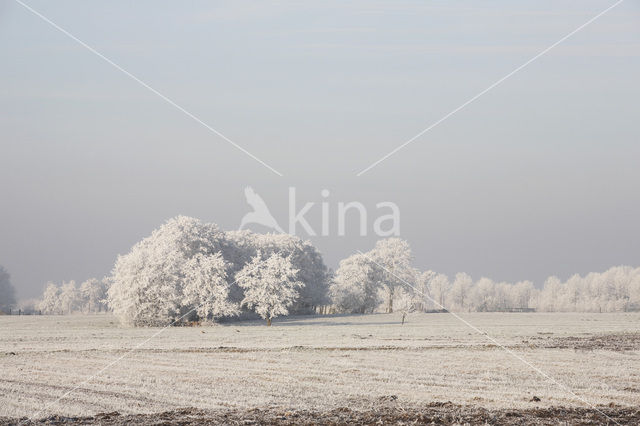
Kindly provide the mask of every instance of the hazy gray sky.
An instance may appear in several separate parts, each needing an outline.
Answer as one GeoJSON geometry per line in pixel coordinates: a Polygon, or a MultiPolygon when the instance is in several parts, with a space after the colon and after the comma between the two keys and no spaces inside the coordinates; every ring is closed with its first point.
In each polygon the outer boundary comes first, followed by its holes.
{"type": "MultiPolygon", "coordinates": [[[[287,187],[296,186],[299,202],[322,201],[320,190],[329,189],[330,212],[335,216],[338,201],[362,201],[375,216],[375,202],[392,200],[401,208],[401,235],[412,244],[418,266],[450,274],[461,271],[498,280],[534,279],[538,285],[546,276],[599,271],[617,264],[640,265],[640,80],[640,3],[628,0],[432,131],[359,178],[355,174],[610,5],[613,1],[526,1],[198,2],[102,2],[26,0],[31,6],[190,111],[284,174],[277,176],[11,0],[1,0],[0,9],[0,261],[10,272],[20,298],[38,296],[46,282],[107,275],[116,257],[170,217],[185,213],[233,230],[248,210],[242,189],[249,184],[264,198],[279,221],[287,222],[287,187]]],[[[330,266],[357,250],[369,250],[376,237],[358,237],[355,222],[346,239],[334,236],[313,238],[330,266]]],[[[319,227],[319,206],[315,206],[308,220],[319,227]]]]}

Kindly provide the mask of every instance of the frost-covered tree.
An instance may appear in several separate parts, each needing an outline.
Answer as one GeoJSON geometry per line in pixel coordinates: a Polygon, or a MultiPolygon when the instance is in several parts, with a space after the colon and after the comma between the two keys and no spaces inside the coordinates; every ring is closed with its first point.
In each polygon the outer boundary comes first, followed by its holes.
{"type": "MultiPolygon", "coordinates": [[[[300,289],[298,298],[289,309],[291,313],[306,313],[314,311],[316,307],[329,303],[328,292],[330,273],[323,260],[322,256],[310,242],[288,234],[258,234],[245,230],[225,233],[225,242],[222,250],[226,261],[230,263],[230,278],[241,269],[259,252],[265,257],[275,253],[290,259],[294,268],[299,270],[298,280],[304,283],[304,287],[300,289]]],[[[242,290],[232,288],[233,299],[237,300],[238,294],[242,297],[242,290]]]]}
{"type": "Polygon", "coordinates": [[[414,284],[415,290],[413,291],[413,295],[414,303],[413,301],[414,310],[421,312],[427,311],[426,310],[433,305],[428,299],[432,296],[430,292],[430,281],[436,276],[436,272],[430,271],[421,272],[415,269],[414,273],[415,277],[414,284]]]}
{"type": "Polygon", "coordinates": [[[82,311],[88,313],[102,311],[106,306],[106,302],[107,290],[108,288],[106,279],[100,280],[95,278],[91,278],[81,283],[79,290],[80,297],[82,301],[82,311]]]}
{"type": "Polygon", "coordinates": [[[299,296],[299,289],[305,286],[303,282],[297,280],[298,270],[293,267],[291,260],[275,253],[264,259],[260,252],[236,275],[236,280],[239,286],[244,289],[244,298],[241,304],[252,309],[266,321],[269,327],[273,318],[289,314],[289,308],[299,296]]]}
{"type": "Polygon", "coordinates": [[[363,254],[355,254],[341,261],[337,270],[330,288],[330,294],[332,302],[336,310],[341,313],[370,313],[379,305],[381,301],[378,296],[379,283],[376,278],[376,271],[373,264],[367,256],[363,254]]]}
{"type": "Polygon", "coordinates": [[[640,267],[630,272],[629,293],[629,310],[640,310],[640,267]]]}
{"type": "Polygon", "coordinates": [[[183,290],[183,303],[195,311],[200,318],[208,318],[212,319],[227,316],[237,315],[240,311],[237,305],[229,300],[229,291],[230,287],[226,279],[226,266],[221,254],[206,255],[198,252],[194,257],[188,260],[184,266],[185,283],[183,290]]]}
{"type": "Polygon", "coordinates": [[[539,310],[552,312],[557,310],[559,307],[559,296],[561,289],[562,283],[560,279],[555,276],[551,276],[545,281],[544,285],[544,289],[539,296],[538,307],[539,310]]]}
{"type": "Polygon", "coordinates": [[[634,271],[632,268],[624,266],[619,266],[611,268],[603,274],[612,287],[612,299],[615,300],[614,305],[614,310],[626,312],[630,307],[630,290],[633,285],[634,275],[634,271]]]}
{"type": "Polygon", "coordinates": [[[60,314],[65,313],[61,310],[60,295],[60,288],[53,283],[52,282],[48,282],[43,293],[43,297],[38,306],[41,311],[46,314],[60,314]]]}
{"type": "Polygon", "coordinates": [[[15,290],[10,280],[10,275],[3,266],[0,265],[0,311],[4,312],[8,312],[11,308],[15,306],[16,302],[15,295],[15,290]]]}
{"type": "Polygon", "coordinates": [[[397,238],[388,238],[377,242],[373,250],[367,254],[373,262],[378,275],[378,280],[384,288],[386,293],[386,313],[393,313],[393,302],[395,289],[399,286],[406,286],[407,283],[411,284],[415,277],[413,268],[411,266],[412,255],[410,246],[407,241],[397,238]]]}
{"type": "Polygon", "coordinates": [[[314,311],[315,307],[328,303],[328,282],[330,274],[319,253],[310,243],[293,236],[274,234],[261,235],[246,231],[221,232],[216,225],[203,223],[196,219],[181,216],[171,219],[133,247],[129,253],[118,258],[111,277],[113,283],[108,293],[109,306],[124,323],[134,325],[167,325],[178,319],[212,318],[237,314],[237,306],[245,299],[245,290],[236,283],[237,274],[260,252],[265,259],[274,253],[288,259],[298,271],[298,280],[305,284],[299,290],[297,299],[288,307],[289,312],[300,313],[314,311]]]}
{"type": "Polygon", "coordinates": [[[473,310],[480,312],[488,312],[496,310],[496,285],[490,278],[481,278],[474,286],[471,293],[471,297],[473,310]]]}
{"type": "Polygon", "coordinates": [[[189,307],[184,304],[184,288],[187,283],[187,278],[185,272],[190,261],[198,254],[209,256],[219,252],[224,235],[215,225],[203,223],[197,219],[181,216],[168,221],[149,236],[135,245],[128,254],[118,257],[112,275],[112,284],[108,292],[109,305],[124,324],[133,325],[168,325],[179,319],[188,319],[189,307]]]}
{"type": "Polygon", "coordinates": [[[62,283],[60,289],[59,300],[61,311],[70,314],[79,307],[80,303],[80,294],[74,280],[62,283]]]}
{"type": "Polygon", "coordinates": [[[578,302],[580,297],[581,289],[581,277],[577,274],[572,275],[564,285],[561,295],[561,303],[563,307],[563,310],[567,311],[576,312],[578,307],[578,302]]]}
{"type": "Polygon", "coordinates": [[[402,314],[402,324],[404,324],[407,314],[414,312],[417,310],[416,300],[418,296],[413,288],[405,286],[396,288],[394,295],[394,311],[402,314]]]}
{"type": "Polygon", "coordinates": [[[411,266],[411,249],[407,242],[398,238],[391,238],[378,241],[373,249],[367,253],[353,255],[341,261],[333,279],[330,289],[330,295],[334,308],[339,312],[363,313],[372,311],[380,304],[381,292],[385,301],[385,311],[389,313],[393,312],[393,303],[396,296],[396,288],[403,287],[402,300],[405,310],[413,310],[422,305],[416,289],[420,279],[427,280],[431,277],[421,277],[419,272],[411,266]]]}
{"type": "Polygon", "coordinates": [[[535,289],[533,283],[530,281],[522,281],[515,284],[510,290],[511,295],[509,307],[512,308],[526,308],[530,307],[531,301],[535,293],[535,289]]]}
{"type": "Polygon", "coordinates": [[[429,292],[432,303],[434,309],[446,309],[447,305],[447,301],[446,299],[450,288],[450,284],[449,279],[445,274],[437,274],[429,281],[429,292]]]}
{"type": "Polygon", "coordinates": [[[472,277],[465,273],[457,273],[454,280],[450,291],[451,309],[462,311],[469,310],[470,306],[471,291],[473,284],[472,277]]]}

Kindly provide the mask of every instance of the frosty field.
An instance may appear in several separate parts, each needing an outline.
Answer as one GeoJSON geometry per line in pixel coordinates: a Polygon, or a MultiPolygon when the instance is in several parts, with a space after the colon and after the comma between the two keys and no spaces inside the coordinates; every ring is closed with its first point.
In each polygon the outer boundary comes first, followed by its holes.
{"type": "Polygon", "coordinates": [[[612,314],[478,313],[461,316],[559,383],[555,383],[449,314],[408,314],[406,324],[400,325],[401,314],[299,317],[276,320],[271,328],[260,322],[237,322],[211,326],[168,328],[145,343],[160,328],[124,328],[110,315],[80,316],[0,316],[0,417],[44,417],[54,414],[74,416],[116,411],[123,413],[152,413],[189,407],[202,410],[264,408],[330,410],[340,406],[365,410],[387,401],[408,409],[439,401],[495,409],[521,409],[556,406],[582,407],[610,405],[634,407],[640,406],[640,313],[612,314]],[[120,360],[95,377],[91,377],[122,356],[120,360]]]}

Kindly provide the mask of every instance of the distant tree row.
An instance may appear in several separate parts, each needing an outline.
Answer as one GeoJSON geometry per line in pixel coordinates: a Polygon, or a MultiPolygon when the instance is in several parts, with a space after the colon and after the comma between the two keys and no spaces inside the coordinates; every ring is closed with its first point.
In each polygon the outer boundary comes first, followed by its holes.
{"type": "Polygon", "coordinates": [[[536,305],[538,310],[552,312],[556,311],[571,312],[607,312],[636,311],[640,310],[640,268],[634,268],[626,266],[612,267],[604,273],[590,273],[585,276],[574,275],[564,282],[556,277],[551,277],[546,280],[542,291],[536,294],[536,305]]]}
{"type": "Polygon", "coordinates": [[[475,281],[467,273],[457,273],[452,281],[448,276],[430,271],[422,272],[411,266],[412,255],[409,245],[400,239],[394,238],[377,242],[373,250],[366,253],[357,253],[341,261],[329,289],[334,311],[342,313],[366,313],[379,311],[390,312],[394,310],[423,312],[443,309],[460,312],[492,312],[535,309],[539,311],[586,312],[612,312],[640,310],[640,268],[615,267],[603,273],[591,273],[583,277],[576,275],[564,282],[555,277],[547,279],[542,289],[536,289],[531,281],[523,281],[515,283],[496,282],[485,277],[475,281]]]}
{"type": "Polygon", "coordinates": [[[334,308],[337,312],[352,313],[367,313],[374,312],[384,299],[385,305],[384,310],[388,313],[393,312],[393,305],[402,289],[414,284],[422,278],[417,270],[411,267],[412,256],[409,244],[405,241],[398,238],[391,238],[377,242],[373,250],[366,253],[355,254],[341,261],[333,279],[330,289],[330,294],[334,308]]]}
{"type": "MultiPolygon", "coordinates": [[[[320,313],[424,312],[438,310],[465,312],[491,312],[535,309],[541,311],[606,312],[640,310],[640,268],[616,267],[602,273],[591,273],[584,277],[576,275],[564,282],[555,277],[548,278],[542,289],[536,289],[530,280],[512,284],[484,278],[475,281],[467,273],[458,273],[453,278],[430,271],[421,271],[412,266],[413,257],[409,243],[399,238],[380,239],[368,253],[359,252],[341,261],[335,275],[326,267],[321,255],[309,242],[287,234],[258,234],[248,231],[222,231],[215,224],[205,223],[193,218],[179,216],[168,221],[132,247],[129,253],[118,257],[110,277],[101,280],[89,279],[78,287],[73,280],[59,285],[48,283],[38,307],[43,313],[64,314],[75,312],[91,313],[111,309],[125,325],[159,325],[234,317],[240,315],[259,315],[270,325],[274,317],[291,314],[320,313]]],[[[0,267],[0,307],[16,302],[5,270],[0,267]]]]}
{"type": "Polygon", "coordinates": [[[107,310],[107,302],[106,298],[109,285],[109,279],[105,278],[101,280],[94,278],[85,281],[78,287],[75,281],[68,281],[58,285],[51,282],[47,283],[42,298],[37,307],[43,314],[69,314],[74,312],[89,313],[97,313],[107,310]]]}

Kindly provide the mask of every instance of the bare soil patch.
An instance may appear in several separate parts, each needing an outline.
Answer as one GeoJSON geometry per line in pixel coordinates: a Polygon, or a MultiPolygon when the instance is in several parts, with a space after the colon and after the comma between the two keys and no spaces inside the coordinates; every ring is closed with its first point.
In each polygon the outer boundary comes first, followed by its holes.
{"type": "Polygon", "coordinates": [[[123,415],[117,412],[100,414],[90,417],[71,417],[53,416],[35,421],[24,419],[0,419],[1,425],[85,425],[89,424],[104,425],[125,425],[129,424],[152,425],[178,424],[183,425],[205,425],[214,424],[237,425],[295,425],[302,424],[337,425],[358,424],[362,425],[385,424],[434,424],[453,425],[458,424],[481,425],[487,424],[498,425],[552,425],[561,424],[584,425],[640,425],[640,407],[624,407],[616,406],[600,407],[596,410],[591,408],[570,408],[558,407],[515,410],[489,410],[475,406],[463,406],[450,403],[433,403],[421,408],[402,408],[381,400],[381,405],[375,409],[367,410],[354,410],[346,407],[325,411],[270,409],[225,410],[211,411],[192,409],[185,409],[153,414],[123,415]]]}
{"type": "Polygon", "coordinates": [[[592,335],[584,337],[580,336],[556,337],[550,337],[538,338],[538,342],[535,342],[536,346],[546,348],[570,349],[579,350],[599,350],[622,351],[629,351],[640,350],[640,333],[619,333],[617,334],[612,334],[592,335]]]}

